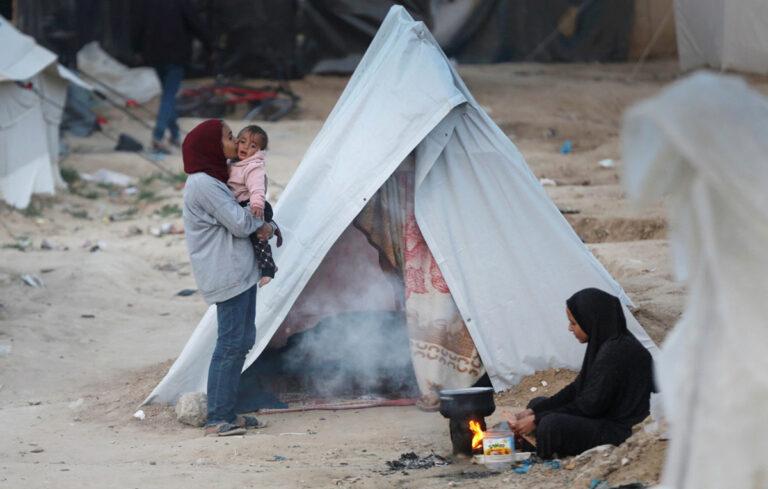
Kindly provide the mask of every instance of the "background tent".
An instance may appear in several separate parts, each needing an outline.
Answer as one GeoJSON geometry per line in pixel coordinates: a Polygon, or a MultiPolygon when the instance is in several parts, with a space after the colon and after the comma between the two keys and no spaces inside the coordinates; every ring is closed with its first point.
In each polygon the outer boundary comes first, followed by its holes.
{"type": "Polygon", "coordinates": [[[709,74],[697,74],[676,83],[658,95],[627,111],[622,135],[627,189],[630,197],[645,204],[666,196],[670,217],[670,238],[678,277],[686,281],[689,296],[682,319],[669,334],[657,359],[657,375],[662,391],[675,394],[662,397],[670,426],[670,444],[662,481],[668,489],[764,488],[768,479],[765,456],[768,451],[768,423],[764,422],[768,406],[768,330],[764,321],[768,314],[768,253],[768,166],[764,157],[768,149],[768,99],[748,87],[744,81],[734,77],[709,74]]]}
{"type": "Polygon", "coordinates": [[[67,85],[71,81],[88,87],[72,73],[56,63],[56,55],[36,44],[34,40],[16,30],[8,21],[0,17],[0,127],[0,195],[8,203],[19,208],[26,208],[33,193],[54,193],[55,188],[64,186],[58,167],[59,143],[59,127],[65,102],[67,85]],[[19,144],[19,141],[29,141],[31,136],[35,137],[46,136],[47,144],[19,144]]]}
{"type": "MultiPolygon", "coordinates": [[[[271,341],[340,240],[365,205],[407,158],[415,163],[415,219],[440,270],[496,390],[506,389],[534,371],[554,366],[575,367],[580,364],[583,350],[565,329],[564,302],[574,292],[585,287],[599,287],[620,296],[626,305],[629,299],[573,231],[529,169],[519,151],[476,102],[423,23],[414,21],[402,7],[393,7],[340,98],[281,197],[275,212],[287,241],[276,253],[281,275],[258,293],[256,322],[257,340],[245,363],[250,365],[271,341]]],[[[215,306],[208,310],[167,375],[149,396],[146,402],[174,402],[183,392],[205,391],[207,372],[216,337],[215,306]]],[[[651,351],[656,347],[627,310],[629,327],[651,351]]],[[[368,283],[358,284],[352,272],[347,279],[351,287],[364,288],[368,283]]]]}
{"type": "Polygon", "coordinates": [[[687,70],[702,66],[709,66],[720,69],[737,70],[764,74],[768,72],[768,3],[763,0],[742,0],[738,1],[716,0],[675,0],[675,16],[677,28],[678,49],[681,68],[687,70]]]}

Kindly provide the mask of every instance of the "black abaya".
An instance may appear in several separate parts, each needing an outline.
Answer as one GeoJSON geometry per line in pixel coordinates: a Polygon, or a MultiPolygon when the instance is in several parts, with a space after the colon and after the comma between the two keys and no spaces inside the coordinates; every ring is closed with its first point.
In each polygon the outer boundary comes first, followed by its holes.
{"type": "Polygon", "coordinates": [[[574,381],[552,397],[534,399],[528,406],[535,412],[537,452],[542,458],[550,458],[556,454],[562,456],[576,455],[587,449],[604,444],[620,444],[630,436],[632,428],[649,414],[649,402],[653,384],[651,355],[628,330],[619,299],[598,289],[583,289],[568,300],[568,307],[576,321],[590,338],[581,371],[574,381]]]}

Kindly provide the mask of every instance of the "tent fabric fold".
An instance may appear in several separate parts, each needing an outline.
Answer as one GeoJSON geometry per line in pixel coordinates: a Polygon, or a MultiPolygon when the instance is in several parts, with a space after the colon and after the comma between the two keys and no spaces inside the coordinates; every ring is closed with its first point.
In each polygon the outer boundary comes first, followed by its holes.
{"type": "Polygon", "coordinates": [[[677,276],[687,284],[688,296],[681,320],[667,336],[657,360],[657,380],[663,392],[663,407],[670,424],[670,441],[662,482],[666,488],[692,489],[765,487],[768,476],[764,455],[768,450],[768,426],[763,418],[768,410],[768,356],[764,355],[768,337],[765,319],[768,315],[768,253],[768,167],[764,158],[768,150],[768,100],[737,77],[699,73],[675,83],[658,95],[631,108],[626,114],[622,131],[626,189],[631,199],[642,204],[665,197],[670,217],[670,240],[677,276]]]}
{"type": "MultiPolygon", "coordinates": [[[[565,300],[578,289],[596,286],[616,295],[628,306],[629,298],[579,239],[527,166],[520,152],[480,107],[423,23],[414,21],[401,6],[392,8],[324,125],[304,157],[276,207],[276,218],[284,232],[285,244],[275,252],[281,275],[257,294],[256,343],[246,359],[246,369],[267,346],[331,248],[372,197],[410,154],[415,160],[415,218],[496,390],[505,390],[536,370],[552,367],[578,367],[584,350],[569,334],[564,313],[565,300]]],[[[216,339],[215,306],[210,307],[167,375],[144,402],[173,402],[185,392],[205,391],[208,367],[216,339]]],[[[627,309],[628,327],[653,354],[656,347],[627,309]]]]}

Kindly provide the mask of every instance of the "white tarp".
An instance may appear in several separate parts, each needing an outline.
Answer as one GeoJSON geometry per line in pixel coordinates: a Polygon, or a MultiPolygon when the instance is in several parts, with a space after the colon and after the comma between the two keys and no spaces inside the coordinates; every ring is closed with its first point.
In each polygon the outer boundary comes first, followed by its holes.
{"type": "MultiPolygon", "coordinates": [[[[508,388],[529,373],[554,366],[576,368],[580,363],[584,351],[567,330],[564,306],[567,297],[584,287],[599,287],[629,300],[564,219],[527,166],[520,152],[478,105],[425,26],[413,20],[401,6],[392,8],[333,110],[299,166],[276,207],[276,217],[285,236],[285,245],[275,251],[280,275],[268,286],[258,291],[256,320],[257,340],[246,361],[246,368],[264,350],[327,253],[367,202],[409,154],[416,153],[415,214],[420,229],[441,270],[496,390],[508,388]]],[[[215,307],[209,308],[174,365],[145,402],[174,402],[181,393],[206,390],[207,372],[217,335],[215,307]]],[[[656,348],[634,318],[627,312],[630,328],[652,352],[656,348]]]]}
{"type": "Polygon", "coordinates": [[[104,91],[106,96],[121,104],[125,103],[128,98],[144,104],[161,93],[160,79],[154,69],[147,67],[129,68],[116,60],[103,50],[97,41],[93,41],[82,48],[77,54],[78,70],[111,89],[104,91]]]}
{"type": "Polygon", "coordinates": [[[762,0],[675,0],[675,12],[679,59],[681,68],[685,70],[703,66],[760,73],[768,73],[768,2],[762,0]]]}
{"type": "Polygon", "coordinates": [[[764,420],[768,409],[768,326],[768,160],[768,100],[735,77],[701,73],[675,83],[659,95],[632,108],[625,117],[623,134],[626,186],[631,197],[645,204],[667,195],[671,228],[670,235],[679,277],[686,281],[689,295],[683,317],[668,336],[659,355],[657,373],[670,426],[671,441],[662,480],[664,487],[681,489],[768,488],[768,423],[764,420]]]}

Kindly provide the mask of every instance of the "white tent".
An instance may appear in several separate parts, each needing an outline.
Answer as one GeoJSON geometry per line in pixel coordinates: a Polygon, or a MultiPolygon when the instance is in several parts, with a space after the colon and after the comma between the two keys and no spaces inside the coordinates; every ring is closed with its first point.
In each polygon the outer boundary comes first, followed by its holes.
{"type": "Polygon", "coordinates": [[[768,171],[768,100],[737,77],[698,73],[672,85],[662,93],[628,111],[622,133],[628,194],[639,202],[652,202],[666,195],[670,217],[670,236],[678,277],[686,281],[689,296],[682,319],[669,334],[658,357],[658,379],[663,392],[664,410],[669,420],[671,440],[662,480],[664,487],[678,489],[768,488],[768,423],[764,420],[768,407],[768,328],[765,321],[768,316],[768,171]]]}
{"type": "MultiPolygon", "coordinates": [[[[258,293],[256,322],[257,340],[246,361],[246,368],[259,356],[279,329],[302,293],[349,233],[350,224],[368,201],[406,159],[415,161],[415,219],[434,257],[495,388],[499,391],[517,383],[523,376],[548,367],[578,367],[584,351],[565,328],[564,303],[571,294],[585,287],[598,287],[618,295],[628,305],[629,299],[570,227],[527,166],[519,151],[476,102],[424,24],[414,21],[401,6],[392,8],[328,119],[307,152],[275,209],[287,243],[277,250],[278,278],[258,293]]],[[[176,362],[145,402],[174,402],[182,393],[206,390],[207,372],[217,335],[215,306],[205,314],[176,362]]],[[[652,352],[656,347],[627,310],[629,327],[652,352]]]]}
{"type": "Polygon", "coordinates": [[[65,102],[67,83],[71,81],[90,88],[67,69],[56,63],[56,55],[35,43],[34,39],[19,32],[5,19],[0,17],[0,108],[0,196],[11,205],[20,208],[28,206],[32,193],[54,193],[55,188],[64,186],[58,167],[59,137],[59,127],[65,102]],[[20,87],[16,82],[24,82],[28,88],[20,87]],[[42,140],[43,135],[47,144],[33,143],[42,140]]]}
{"type": "Polygon", "coordinates": [[[761,73],[768,73],[768,3],[763,0],[675,0],[675,14],[680,65],[685,70],[703,66],[710,66],[716,68],[761,73]]]}

